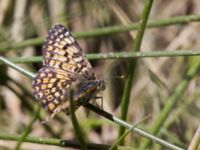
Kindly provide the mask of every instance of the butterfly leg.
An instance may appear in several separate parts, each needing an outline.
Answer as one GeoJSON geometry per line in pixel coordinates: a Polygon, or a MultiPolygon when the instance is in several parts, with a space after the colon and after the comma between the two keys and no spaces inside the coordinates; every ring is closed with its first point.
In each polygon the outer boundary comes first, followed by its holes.
{"type": "MultiPolygon", "coordinates": [[[[94,105],[97,99],[100,99],[101,100],[101,104],[100,107],[103,111],[103,97],[102,96],[99,96],[92,98],[92,103],[90,103],[94,105]]],[[[90,112],[87,108],[86,113],[87,115],[86,116],[88,117],[90,112]]],[[[89,103],[89,99],[88,101],[83,104],[83,105],[87,103],[89,103]]]]}
{"type": "Polygon", "coordinates": [[[103,97],[102,96],[98,96],[94,98],[96,99],[94,100],[100,99],[101,103],[100,107],[103,111],[103,97]]]}
{"type": "MultiPolygon", "coordinates": [[[[79,100],[75,100],[74,103],[74,111],[76,111],[81,105],[81,104],[79,100]]],[[[69,107],[71,106],[67,107],[66,107],[61,110],[67,115],[70,115],[71,112],[69,107]]]]}

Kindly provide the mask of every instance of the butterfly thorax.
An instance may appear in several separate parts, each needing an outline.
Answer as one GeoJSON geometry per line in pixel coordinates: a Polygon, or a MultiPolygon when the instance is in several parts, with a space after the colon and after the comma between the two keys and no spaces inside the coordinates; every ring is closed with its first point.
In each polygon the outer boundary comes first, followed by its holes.
{"type": "Polygon", "coordinates": [[[82,104],[82,100],[85,103],[94,96],[100,91],[103,91],[105,88],[105,82],[102,80],[90,80],[92,81],[88,81],[82,84],[82,85],[78,91],[77,93],[76,91],[75,97],[75,101],[80,101],[82,104]]]}

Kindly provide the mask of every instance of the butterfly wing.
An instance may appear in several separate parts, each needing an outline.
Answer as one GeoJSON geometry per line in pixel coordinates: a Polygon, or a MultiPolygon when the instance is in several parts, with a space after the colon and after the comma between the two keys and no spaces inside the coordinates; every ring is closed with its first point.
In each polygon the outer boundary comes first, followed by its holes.
{"type": "Polygon", "coordinates": [[[66,93],[65,93],[67,88],[68,88],[73,81],[74,79],[70,76],[69,76],[60,70],[53,69],[49,68],[43,68],[39,70],[34,80],[33,85],[34,94],[37,99],[41,101],[44,107],[48,112],[53,113],[55,109],[65,101],[67,97],[66,93]]]}
{"type": "Polygon", "coordinates": [[[69,31],[62,25],[55,25],[49,32],[45,43],[43,49],[44,64],[46,67],[50,67],[54,68],[61,69],[69,73],[76,74],[81,74],[86,78],[90,80],[95,79],[94,72],[91,65],[85,55],[83,51],[73,37],[69,31]]]}
{"type": "MultiPolygon", "coordinates": [[[[43,60],[44,58],[43,64],[44,66],[38,72],[34,80],[33,85],[34,94],[36,98],[41,101],[45,109],[52,114],[56,113],[58,108],[62,107],[63,103],[67,103],[67,92],[66,94],[67,89],[79,76],[83,76],[87,80],[94,80],[95,78],[94,72],[92,69],[91,65],[87,59],[84,53],[72,36],[68,30],[61,25],[55,25],[49,32],[43,48],[43,60]]],[[[76,108],[80,107],[78,103],[76,108]]],[[[64,108],[68,109],[68,105],[64,108]]]]}

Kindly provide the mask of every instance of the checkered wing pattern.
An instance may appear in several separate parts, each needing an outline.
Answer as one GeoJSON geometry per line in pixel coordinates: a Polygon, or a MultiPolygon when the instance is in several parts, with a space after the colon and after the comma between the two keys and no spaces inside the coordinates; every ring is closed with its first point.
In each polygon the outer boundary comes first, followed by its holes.
{"type": "Polygon", "coordinates": [[[76,80],[78,76],[83,76],[87,80],[95,80],[94,72],[92,69],[91,65],[87,59],[84,53],[68,30],[64,26],[60,25],[55,25],[49,32],[43,48],[43,67],[38,72],[34,80],[33,85],[34,94],[37,99],[41,101],[44,107],[47,111],[51,113],[55,113],[60,106],[67,101],[67,88],[76,80]]]}
{"type": "Polygon", "coordinates": [[[48,36],[43,48],[44,66],[59,69],[61,69],[67,73],[76,74],[81,72],[85,77],[86,78],[90,79],[94,79],[94,73],[92,69],[91,65],[85,56],[84,52],[83,51],[75,40],[71,34],[64,26],[60,25],[56,25],[49,31],[48,36]]]}

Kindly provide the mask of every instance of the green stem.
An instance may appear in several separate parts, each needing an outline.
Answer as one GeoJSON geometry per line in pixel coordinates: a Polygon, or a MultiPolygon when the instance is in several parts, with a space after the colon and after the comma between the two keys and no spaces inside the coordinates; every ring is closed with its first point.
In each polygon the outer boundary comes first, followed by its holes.
{"type": "MultiPolygon", "coordinates": [[[[87,54],[87,58],[91,60],[94,60],[101,59],[99,60],[118,59],[137,58],[160,57],[170,57],[187,56],[196,56],[200,55],[200,50],[178,50],[168,51],[164,51],[160,50],[162,51],[158,51],[142,52],[114,52],[94,54],[87,54]]],[[[42,56],[35,56],[33,57],[18,57],[10,59],[7,59],[10,61],[16,63],[29,63],[42,62],[42,56]]],[[[0,64],[2,64],[1,61],[0,64]]]]}
{"type": "MultiPolygon", "coordinates": [[[[133,77],[135,72],[136,64],[136,60],[132,60],[134,59],[130,60],[128,68],[128,73],[127,80],[126,80],[124,89],[122,98],[121,111],[121,118],[122,120],[126,120],[127,119],[127,115],[130,98],[131,88],[132,90],[133,77]]],[[[144,9],[141,18],[141,24],[139,28],[137,33],[135,42],[132,51],[135,52],[139,51],[146,26],[146,25],[151,8],[153,1],[154,0],[146,0],[145,3],[144,9]]],[[[125,132],[125,128],[124,127],[120,127],[119,134],[119,138],[125,132]]],[[[124,140],[122,140],[121,139],[120,144],[123,144],[124,142],[124,140]]]]}
{"type": "MultiPolygon", "coordinates": [[[[94,29],[90,31],[84,32],[74,33],[74,36],[77,38],[89,38],[93,37],[102,36],[113,34],[130,31],[131,30],[135,30],[139,28],[139,23],[133,23],[126,25],[122,25],[107,27],[99,29],[94,29]]],[[[166,19],[154,20],[149,21],[149,22],[147,25],[148,28],[154,28],[172,25],[179,24],[183,24],[192,22],[196,21],[200,21],[200,15],[188,15],[186,16],[182,16],[174,17],[166,19]]],[[[17,49],[29,46],[41,45],[44,41],[44,38],[40,38],[42,37],[39,38],[31,39],[16,43],[10,44],[9,45],[7,44],[3,46],[0,47],[0,52],[6,51],[10,49],[17,49]]]]}
{"type": "Polygon", "coordinates": [[[14,69],[27,76],[31,76],[33,79],[35,76],[36,75],[30,72],[25,69],[22,68],[11,62],[5,58],[1,56],[0,57],[0,61],[1,61],[8,65],[14,69]]]}
{"type": "MultiPolygon", "coordinates": [[[[43,144],[56,146],[72,148],[79,148],[80,150],[80,144],[76,142],[67,140],[63,140],[52,138],[45,138],[39,137],[27,136],[24,140],[24,142],[28,142],[32,143],[43,144]]],[[[0,133],[0,139],[5,140],[18,141],[21,136],[22,135],[17,135],[5,133],[0,133]]],[[[88,143],[87,145],[89,149],[98,149],[96,150],[108,149],[109,145],[98,144],[94,143],[88,143]]]]}
{"type": "Polygon", "coordinates": [[[124,132],[122,136],[115,141],[114,141],[112,145],[109,149],[109,150],[113,150],[117,149],[118,143],[120,143],[120,141],[124,139],[132,130],[135,130],[133,129],[137,127],[135,126],[137,126],[149,118],[151,116],[148,116],[146,117],[137,123],[135,124],[125,132],[124,132]]]}
{"type": "Polygon", "coordinates": [[[122,126],[128,129],[132,128],[134,132],[146,138],[150,139],[154,142],[159,144],[169,149],[174,150],[184,150],[184,149],[168,142],[163,140],[162,139],[152,135],[146,132],[145,131],[135,127],[135,128],[130,124],[118,118],[117,118],[111,114],[89,103],[88,103],[83,106],[86,107],[88,109],[93,111],[99,115],[102,116],[107,119],[119,125],[120,126],[122,126]]]}
{"type": "Polygon", "coordinates": [[[87,150],[87,146],[85,142],[83,133],[80,127],[75,114],[75,110],[73,100],[74,102],[74,95],[73,90],[70,89],[70,110],[71,114],[70,112],[72,122],[74,129],[75,132],[78,139],[80,143],[80,145],[83,150],[87,150]]]}

